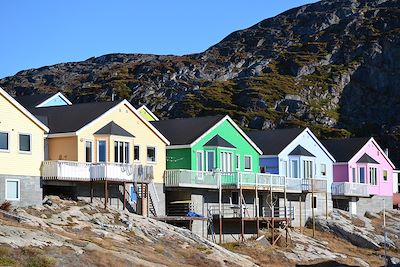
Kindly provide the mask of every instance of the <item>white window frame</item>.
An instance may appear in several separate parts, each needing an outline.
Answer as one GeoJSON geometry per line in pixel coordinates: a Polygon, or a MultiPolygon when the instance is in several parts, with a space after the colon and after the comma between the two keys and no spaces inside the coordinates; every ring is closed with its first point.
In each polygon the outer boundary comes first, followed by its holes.
{"type": "Polygon", "coordinates": [[[311,204],[310,202],[310,208],[312,209],[314,205],[313,206],[314,202],[314,200],[315,198],[315,205],[314,210],[317,210],[318,206],[318,200],[317,196],[314,196],[309,199],[311,200],[311,204]],[[314,199],[312,198],[314,197],[314,199]]]}
{"type": "Polygon", "coordinates": [[[237,154],[235,155],[236,163],[235,169],[238,171],[240,171],[241,166],[240,161],[240,154],[237,154]]]}
{"type": "Polygon", "coordinates": [[[320,163],[320,171],[321,177],[327,177],[327,164],[325,163],[320,163]],[[325,168],[325,174],[323,174],[322,170],[322,166],[326,167],[325,168]]]}
{"type": "Polygon", "coordinates": [[[10,152],[10,142],[11,144],[10,139],[11,135],[10,137],[10,132],[4,131],[0,131],[0,133],[8,134],[7,135],[7,149],[0,149],[0,152],[4,152],[6,153],[10,152]]]}
{"type": "Polygon", "coordinates": [[[369,167],[369,184],[373,186],[377,186],[378,184],[378,168],[376,167],[369,167]],[[374,173],[374,180],[371,178],[373,178],[371,174],[374,173]],[[373,182],[375,183],[372,183],[373,182]]]}
{"type": "Polygon", "coordinates": [[[153,164],[157,163],[157,147],[153,145],[148,145],[146,148],[146,159],[147,163],[149,163],[153,164]],[[148,149],[150,148],[154,148],[154,156],[155,160],[153,161],[149,161],[148,156],[148,149]]]}
{"type": "Polygon", "coordinates": [[[28,133],[24,133],[20,132],[19,134],[18,132],[18,150],[20,154],[31,154],[32,152],[32,135],[28,133]],[[30,148],[29,146],[30,150],[28,151],[24,151],[20,150],[20,136],[23,135],[29,136],[29,140],[30,144],[29,142],[30,148]]]}
{"type": "MultiPolygon", "coordinates": [[[[134,144],[133,151],[133,161],[136,162],[140,162],[141,158],[141,145],[137,144],[134,144]],[[139,155],[138,159],[135,159],[136,154],[135,151],[135,147],[138,147],[139,150],[138,155],[139,155]]],[[[146,152],[147,154],[147,151],[146,152]]]]}
{"type": "MultiPolygon", "coordinates": [[[[213,154],[213,158],[214,170],[216,167],[216,155],[215,151],[211,150],[206,150],[205,152],[206,156],[205,167],[205,171],[209,171],[208,168],[209,170],[208,166],[209,168],[208,163],[208,153],[212,153],[213,154]]],[[[196,163],[197,166],[197,161],[196,163]]],[[[197,158],[195,159],[197,160],[197,158]]]]}
{"type": "Polygon", "coordinates": [[[20,179],[5,179],[5,200],[16,201],[20,201],[21,198],[20,191],[21,184],[20,179]],[[7,195],[8,195],[7,184],[9,181],[12,182],[17,182],[18,184],[17,188],[18,194],[18,198],[8,198],[7,195]]]}
{"type": "Polygon", "coordinates": [[[105,148],[105,161],[103,162],[107,162],[108,149],[107,146],[108,148],[107,143],[108,143],[107,140],[103,139],[99,139],[101,140],[97,140],[96,143],[97,147],[96,148],[97,155],[96,162],[99,162],[99,143],[100,141],[104,141],[106,143],[105,148]]]}
{"type": "Polygon", "coordinates": [[[357,167],[350,167],[351,171],[351,182],[354,183],[358,183],[357,171],[357,167]]]}
{"type": "Polygon", "coordinates": [[[131,142],[124,140],[114,140],[113,144],[114,156],[114,163],[125,164],[130,164],[131,160],[130,153],[131,142]],[[116,141],[118,144],[118,148],[117,161],[115,161],[115,145],[116,141]],[[120,153],[119,149],[120,147],[120,143],[122,143],[122,147],[123,153],[122,158],[122,162],[120,158],[120,153]],[[128,148],[128,162],[125,162],[126,154],[126,150],[125,152],[126,145],[124,144],[127,144],[128,148]]]}
{"type": "Polygon", "coordinates": [[[253,169],[253,161],[252,163],[253,157],[250,155],[244,155],[244,171],[252,171],[253,169]],[[250,167],[248,170],[246,167],[246,157],[249,157],[250,159],[250,167]]]}
{"type": "Polygon", "coordinates": [[[290,168],[289,166],[290,173],[290,177],[295,179],[299,179],[301,178],[299,166],[300,159],[296,158],[297,159],[290,159],[290,168]],[[297,170],[296,168],[297,173],[297,177],[294,177],[293,170],[293,162],[297,162],[297,170]]]}
{"type": "Polygon", "coordinates": [[[93,142],[94,144],[93,140],[87,139],[85,139],[84,142],[84,149],[85,161],[83,162],[89,163],[93,163],[94,161],[94,151],[93,142]],[[86,142],[91,142],[92,146],[90,147],[92,147],[91,152],[91,157],[92,161],[91,162],[87,162],[86,159],[86,142]]]}
{"type": "Polygon", "coordinates": [[[389,181],[389,173],[387,169],[383,169],[382,172],[382,179],[384,183],[385,181],[385,183],[389,181]],[[387,175],[386,180],[384,179],[384,175],[385,171],[387,175]]]}

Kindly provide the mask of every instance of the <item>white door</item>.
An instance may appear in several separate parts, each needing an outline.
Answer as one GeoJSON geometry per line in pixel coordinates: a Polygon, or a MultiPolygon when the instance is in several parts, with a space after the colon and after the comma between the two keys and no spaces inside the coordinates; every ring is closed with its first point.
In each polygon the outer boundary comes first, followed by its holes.
{"type": "Polygon", "coordinates": [[[223,172],[232,172],[233,162],[233,154],[229,152],[221,152],[220,163],[222,173],[223,172]]]}

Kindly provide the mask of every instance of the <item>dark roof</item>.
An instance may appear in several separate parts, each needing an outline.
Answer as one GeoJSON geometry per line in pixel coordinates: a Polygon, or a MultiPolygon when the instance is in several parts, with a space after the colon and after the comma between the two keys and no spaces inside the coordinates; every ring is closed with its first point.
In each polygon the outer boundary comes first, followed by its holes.
{"type": "Polygon", "coordinates": [[[365,138],[353,138],[341,139],[323,140],[322,143],[325,147],[333,156],[336,160],[338,162],[348,162],[366,143],[370,140],[370,136],[365,138]]]}
{"type": "Polygon", "coordinates": [[[303,147],[300,145],[298,145],[293,151],[288,154],[290,155],[303,156],[314,157],[315,157],[315,156],[303,147]]]}
{"type": "Polygon", "coordinates": [[[252,139],[255,143],[262,151],[264,155],[277,155],[289,144],[302,132],[304,131],[304,128],[293,128],[289,129],[280,129],[260,131],[249,131],[245,133],[252,139]]]}
{"type": "Polygon", "coordinates": [[[100,129],[96,132],[93,134],[102,135],[116,135],[121,136],[134,137],[134,135],[133,135],[117,124],[113,121],[112,121],[100,129]]]}
{"type": "Polygon", "coordinates": [[[365,153],[364,155],[360,157],[360,159],[356,162],[359,163],[365,163],[380,164],[370,156],[369,155],[365,153]]]}
{"type": "Polygon", "coordinates": [[[29,111],[44,122],[43,118],[47,118],[47,125],[50,130],[49,134],[60,133],[64,133],[75,132],[97,118],[104,113],[121,102],[122,101],[116,101],[112,102],[96,102],[63,106],[46,107],[36,108],[29,109],[29,111]]]}
{"type": "Polygon", "coordinates": [[[219,147],[232,148],[236,148],[235,146],[230,143],[220,136],[219,135],[215,135],[214,137],[209,140],[205,145],[204,143],[205,148],[206,146],[219,147]]]}
{"type": "Polygon", "coordinates": [[[51,94],[37,94],[33,95],[17,96],[15,98],[21,105],[28,109],[31,108],[33,108],[42,103],[46,100],[55,95],[57,93],[53,93],[51,94]]]}
{"type": "Polygon", "coordinates": [[[190,118],[185,118],[165,120],[155,121],[151,122],[152,125],[156,127],[158,131],[169,140],[171,145],[188,145],[192,143],[203,134],[221,120],[225,115],[217,115],[213,116],[190,118]]]}

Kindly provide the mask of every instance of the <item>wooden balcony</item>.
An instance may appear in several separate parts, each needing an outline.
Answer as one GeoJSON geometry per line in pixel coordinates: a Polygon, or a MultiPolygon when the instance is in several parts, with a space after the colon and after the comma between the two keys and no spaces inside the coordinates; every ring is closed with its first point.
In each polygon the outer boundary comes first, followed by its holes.
{"type": "Polygon", "coordinates": [[[332,195],[335,196],[352,196],[365,197],[369,197],[369,195],[368,184],[357,183],[343,182],[335,182],[333,183],[332,184],[332,195]]]}
{"type": "Polygon", "coordinates": [[[72,161],[66,161],[57,160],[53,161],[44,161],[42,165],[42,179],[47,180],[81,181],[94,181],[105,180],[110,181],[131,182],[148,183],[152,181],[153,177],[153,167],[149,166],[134,164],[106,163],[84,163],[72,161]]]}

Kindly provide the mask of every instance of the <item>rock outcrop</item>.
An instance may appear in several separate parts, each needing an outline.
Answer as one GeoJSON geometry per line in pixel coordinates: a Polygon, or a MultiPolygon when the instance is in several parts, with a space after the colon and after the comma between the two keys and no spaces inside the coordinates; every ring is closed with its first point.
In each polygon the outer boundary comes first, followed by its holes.
{"type": "MultiPolygon", "coordinates": [[[[374,135],[380,137],[384,145],[396,151],[400,148],[399,88],[400,78],[400,0],[325,0],[292,9],[272,18],[264,20],[249,28],[234,32],[202,53],[180,56],[169,56],[134,54],[113,54],[90,58],[84,61],[65,63],[22,71],[13,76],[0,80],[0,86],[15,95],[62,91],[75,102],[110,100],[113,93],[119,98],[128,98],[134,105],[147,104],[159,117],[181,117],[219,113],[228,113],[245,127],[252,127],[260,129],[311,125],[318,135],[337,137],[349,135],[374,135]]],[[[400,162],[400,156],[393,154],[395,162],[400,162]]]]}

